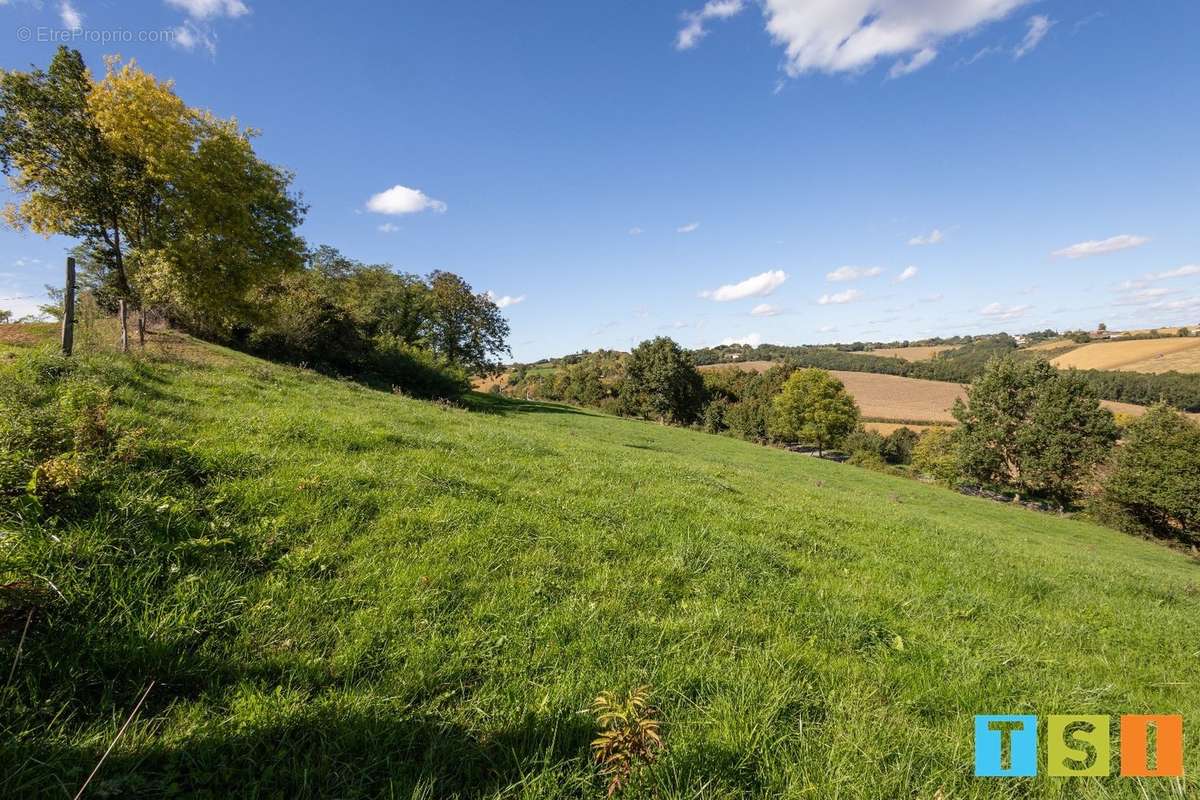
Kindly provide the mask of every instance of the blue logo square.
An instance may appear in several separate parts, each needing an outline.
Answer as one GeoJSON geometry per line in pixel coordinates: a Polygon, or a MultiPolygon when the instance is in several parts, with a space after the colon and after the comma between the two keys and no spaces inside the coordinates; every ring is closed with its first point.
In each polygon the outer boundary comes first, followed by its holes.
{"type": "Polygon", "coordinates": [[[980,777],[1031,777],[1037,775],[1037,719],[1035,715],[976,715],[975,720],[975,776],[980,777]]]}

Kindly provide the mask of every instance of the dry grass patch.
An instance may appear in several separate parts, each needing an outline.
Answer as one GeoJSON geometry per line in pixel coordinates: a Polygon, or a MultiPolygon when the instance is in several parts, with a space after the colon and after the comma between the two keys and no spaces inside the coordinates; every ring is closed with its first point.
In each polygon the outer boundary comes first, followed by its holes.
{"type": "Polygon", "coordinates": [[[1200,337],[1187,338],[1172,338],[1126,341],[1111,341],[1089,344],[1053,359],[1051,363],[1058,368],[1073,368],[1124,371],[1150,373],[1179,372],[1200,372],[1200,337]]]}
{"type": "Polygon", "coordinates": [[[884,348],[867,351],[864,355],[869,355],[898,358],[905,361],[914,362],[931,360],[941,353],[956,349],[955,345],[942,345],[938,346],[917,346],[897,348],[884,348]]]}

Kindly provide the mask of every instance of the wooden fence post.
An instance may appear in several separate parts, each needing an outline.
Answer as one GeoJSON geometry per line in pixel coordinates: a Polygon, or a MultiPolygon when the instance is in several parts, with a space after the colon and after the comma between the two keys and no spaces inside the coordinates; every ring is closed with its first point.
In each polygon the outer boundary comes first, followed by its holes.
{"type": "Polygon", "coordinates": [[[120,344],[122,353],[128,353],[128,328],[127,307],[125,299],[119,299],[119,306],[120,330],[120,344]]]}
{"type": "Polygon", "coordinates": [[[75,257],[68,257],[66,268],[66,281],[63,300],[64,301],[61,342],[62,351],[65,356],[71,356],[73,349],[75,315],[76,265],[75,257]]]}
{"type": "Polygon", "coordinates": [[[139,303],[137,327],[138,331],[139,348],[144,349],[145,343],[146,321],[146,316],[145,309],[139,303]]]}

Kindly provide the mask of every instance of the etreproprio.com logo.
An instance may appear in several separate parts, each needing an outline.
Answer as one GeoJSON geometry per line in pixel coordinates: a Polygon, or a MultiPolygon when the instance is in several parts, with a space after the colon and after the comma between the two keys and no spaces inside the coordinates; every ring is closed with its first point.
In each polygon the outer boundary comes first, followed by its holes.
{"type": "Polygon", "coordinates": [[[22,26],[16,29],[16,40],[23,42],[53,43],[58,44],[83,43],[106,45],[128,43],[167,43],[175,41],[179,32],[172,29],[153,30],[149,29],[105,29],[83,28],[61,28],[46,26],[31,27],[22,26]]]}
{"type": "MultiPolygon", "coordinates": [[[[1110,717],[1101,715],[1050,715],[1046,723],[1046,774],[1053,777],[1090,777],[1111,775],[1110,717]]],[[[1119,718],[1120,772],[1121,777],[1183,777],[1183,718],[1179,715],[1123,715],[1119,718]]],[[[975,719],[975,776],[980,777],[1032,777],[1038,775],[1038,718],[1034,715],[977,715],[975,719]]]]}

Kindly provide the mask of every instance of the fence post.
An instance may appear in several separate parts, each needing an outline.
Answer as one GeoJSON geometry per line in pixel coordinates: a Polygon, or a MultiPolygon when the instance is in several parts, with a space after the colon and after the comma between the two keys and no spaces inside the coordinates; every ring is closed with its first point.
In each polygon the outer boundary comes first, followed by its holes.
{"type": "Polygon", "coordinates": [[[119,299],[119,306],[120,330],[120,344],[122,353],[128,353],[128,331],[127,308],[126,299],[119,299]]]}
{"type": "Polygon", "coordinates": [[[138,332],[139,348],[144,349],[145,343],[146,321],[146,315],[144,307],[139,304],[137,327],[138,332]]]}
{"type": "Polygon", "coordinates": [[[63,312],[61,341],[62,351],[65,356],[72,355],[75,317],[76,265],[75,257],[67,257],[66,280],[63,299],[64,305],[63,312]]]}

